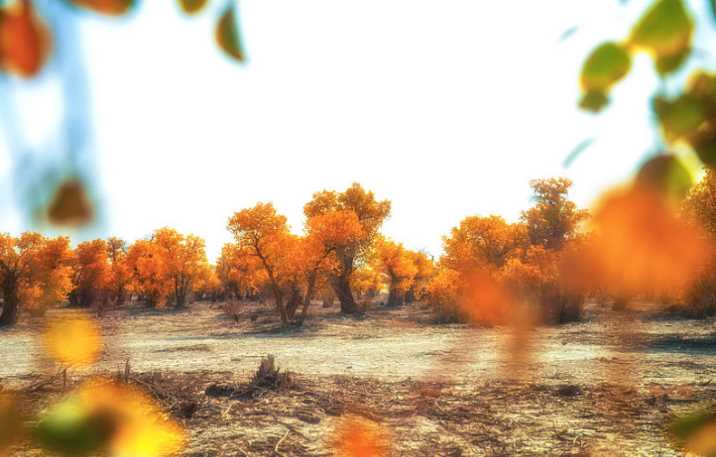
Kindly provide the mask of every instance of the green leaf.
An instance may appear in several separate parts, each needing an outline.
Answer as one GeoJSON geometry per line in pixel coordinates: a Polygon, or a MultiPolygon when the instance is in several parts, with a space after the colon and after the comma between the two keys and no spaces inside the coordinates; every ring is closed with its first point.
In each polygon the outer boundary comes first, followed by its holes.
{"type": "Polygon", "coordinates": [[[700,99],[688,94],[684,94],[674,100],[669,100],[659,97],[654,100],[654,109],[659,119],[665,136],[668,141],[675,141],[684,138],[693,137],[697,132],[700,126],[706,121],[707,117],[704,107],[700,99]]]}
{"type": "Polygon", "coordinates": [[[236,19],[237,15],[235,6],[232,5],[227,8],[220,18],[216,28],[216,39],[220,48],[231,57],[241,62],[245,61],[245,54],[242,45],[236,19]]]}
{"type": "Polygon", "coordinates": [[[586,111],[595,112],[595,113],[600,111],[608,104],[609,100],[608,96],[604,92],[598,91],[591,91],[584,94],[579,102],[579,106],[586,111]]]}
{"type": "Polygon", "coordinates": [[[607,42],[598,46],[588,57],[583,66],[581,74],[581,84],[585,92],[595,91],[604,92],[608,92],[612,85],[624,77],[629,71],[631,67],[631,58],[627,51],[621,46],[612,42],[607,42]]]}
{"type": "Polygon", "coordinates": [[[34,431],[35,441],[44,448],[64,456],[70,456],[74,457],[87,456],[95,453],[107,445],[115,429],[116,419],[109,414],[104,414],[97,412],[89,414],[83,406],[75,399],[69,399],[52,406],[50,410],[41,418],[34,431]]]}
{"type": "Polygon", "coordinates": [[[205,7],[209,0],[178,0],[180,6],[183,12],[187,14],[195,14],[205,7]]]}
{"type": "MultiPolygon", "coordinates": [[[[683,53],[687,55],[691,46],[691,40],[694,28],[694,23],[685,6],[683,0],[656,0],[634,27],[631,34],[630,44],[643,49],[653,54],[655,59],[672,58],[679,56],[684,59],[683,53]]],[[[662,68],[668,68],[672,65],[666,65],[662,61],[662,68]]]]}
{"type": "Polygon", "coordinates": [[[635,185],[639,187],[648,188],[656,191],[663,195],[680,199],[686,195],[693,184],[692,176],[686,168],[676,156],[664,154],[655,157],[649,160],[642,165],[635,179],[635,185]]]}
{"type": "Polygon", "coordinates": [[[668,75],[679,70],[689,57],[691,53],[691,48],[686,48],[681,53],[671,56],[665,56],[657,57],[655,64],[658,73],[663,76],[668,75]]]}

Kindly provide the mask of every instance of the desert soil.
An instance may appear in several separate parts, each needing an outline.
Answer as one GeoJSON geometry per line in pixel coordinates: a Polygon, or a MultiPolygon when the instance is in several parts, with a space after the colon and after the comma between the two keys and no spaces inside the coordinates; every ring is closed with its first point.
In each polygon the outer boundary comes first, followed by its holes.
{"type": "MultiPolygon", "coordinates": [[[[714,321],[677,320],[630,313],[611,319],[592,313],[585,322],[537,329],[527,338],[504,328],[488,329],[432,324],[429,310],[417,305],[394,310],[374,309],[361,318],[343,318],[333,309],[314,308],[314,315],[303,327],[281,330],[267,308],[247,305],[240,314],[238,323],[226,316],[218,305],[196,304],[186,311],[123,310],[111,312],[100,320],[106,345],[102,360],[93,368],[69,371],[71,386],[89,375],[117,373],[128,359],[134,381],[149,389],[187,428],[190,440],[183,455],[195,457],[332,455],[329,443],[336,424],[351,413],[372,419],[391,432],[395,456],[681,456],[670,444],[664,429],[673,416],[716,401],[716,328],[714,321]],[[214,397],[204,393],[209,385],[246,384],[263,356],[273,354],[281,367],[292,372],[295,385],[277,392],[268,391],[254,398],[214,397]],[[196,406],[190,415],[182,407],[188,403],[196,406]]],[[[24,389],[46,378],[56,370],[43,357],[39,339],[42,321],[27,319],[14,328],[0,332],[0,386],[6,389],[24,389]]],[[[31,408],[42,408],[49,400],[65,394],[57,381],[29,395],[31,408]]],[[[41,455],[36,451],[20,448],[13,453],[19,456],[41,455]]],[[[60,310],[49,315],[55,318],[69,311],[60,310]]]]}

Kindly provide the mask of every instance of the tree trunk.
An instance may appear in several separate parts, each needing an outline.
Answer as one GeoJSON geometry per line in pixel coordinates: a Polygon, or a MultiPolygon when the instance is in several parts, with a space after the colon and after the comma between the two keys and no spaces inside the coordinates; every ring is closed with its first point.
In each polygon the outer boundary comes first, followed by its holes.
{"type": "Polygon", "coordinates": [[[293,319],[295,316],[299,306],[301,303],[301,296],[300,291],[297,287],[293,287],[291,292],[291,296],[288,303],[286,308],[287,314],[289,319],[293,319]]]}
{"type": "Polygon", "coordinates": [[[306,294],[304,298],[302,312],[301,311],[300,323],[303,323],[307,316],[308,309],[313,298],[314,291],[315,287],[316,277],[316,273],[312,272],[308,277],[307,288],[306,294]]]}
{"type": "Polygon", "coordinates": [[[17,321],[19,302],[17,291],[17,283],[6,281],[3,287],[3,295],[4,301],[2,309],[2,313],[0,313],[0,327],[9,326],[14,325],[17,321]]]}
{"type": "Polygon", "coordinates": [[[288,314],[284,305],[283,300],[283,293],[278,285],[273,285],[272,287],[276,305],[278,311],[280,315],[281,321],[285,327],[288,323],[288,314]]]}
{"type": "Polygon", "coordinates": [[[355,302],[350,286],[349,275],[343,274],[333,278],[331,282],[331,285],[340,303],[341,309],[341,313],[346,314],[354,314],[358,312],[358,308],[355,302]]]}

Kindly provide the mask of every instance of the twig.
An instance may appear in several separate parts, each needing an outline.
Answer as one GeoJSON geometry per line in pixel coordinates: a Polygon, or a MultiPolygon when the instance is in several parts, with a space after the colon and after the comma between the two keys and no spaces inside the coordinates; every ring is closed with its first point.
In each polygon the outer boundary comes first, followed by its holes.
{"type": "Polygon", "coordinates": [[[34,392],[42,388],[55,382],[58,378],[64,374],[66,377],[66,368],[60,370],[54,375],[45,380],[37,382],[26,387],[21,390],[27,392],[34,392]]]}
{"type": "Polygon", "coordinates": [[[283,457],[283,454],[279,452],[279,448],[282,443],[286,438],[290,432],[290,430],[287,430],[285,434],[283,436],[277,443],[274,449],[274,452],[278,455],[282,457],[283,457]]]}

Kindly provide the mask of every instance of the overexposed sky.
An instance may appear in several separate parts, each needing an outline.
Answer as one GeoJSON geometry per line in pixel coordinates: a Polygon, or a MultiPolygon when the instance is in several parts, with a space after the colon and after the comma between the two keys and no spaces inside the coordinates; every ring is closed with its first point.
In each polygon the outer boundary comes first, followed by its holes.
{"type": "MultiPolygon", "coordinates": [[[[173,0],[146,0],[132,16],[117,20],[86,15],[82,27],[93,105],[94,130],[92,142],[109,211],[107,232],[132,241],[165,224],[204,237],[212,260],[229,237],[224,227],[231,213],[260,201],[272,201],[297,231],[303,224],[302,207],[315,191],[327,188],[342,190],[355,180],[393,202],[393,212],[383,232],[413,248],[440,254],[442,237],[466,215],[499,213],[513,220],[529,205],[529,179],[565,175],[575,181],[572,198],[587,206],[602,189],[627,177],[657,142],[647,110],[657,80],[647,57],[637,58],[631,76],[616,89],[609,110],[597,117],[577,110],[579,69],[588,52],[602,40],[623,38],[646,1],[590,0],[501,1],[461,0],[242,0],[241,25],[249,62],[240,66],[225,58],[213,43],[213,24],[224,2],[215,2],[198,17],[182,17],[173,0]],[[565,171],[561,163],[573,148],[586,138],[594,138],[594,144],[565,171]],[[561,43],[560,36],[575,25],[578,31],[561,43]]],[[[50,89],[20,88],[19,108],[28,124],[52,124],[59,102],[50,89]]],[[[4,186],[0,201],[0,230],[21,231],[10,188],[8,151],[0,150],[0,176],[4,186]]]]}

